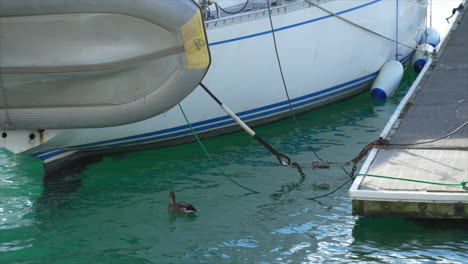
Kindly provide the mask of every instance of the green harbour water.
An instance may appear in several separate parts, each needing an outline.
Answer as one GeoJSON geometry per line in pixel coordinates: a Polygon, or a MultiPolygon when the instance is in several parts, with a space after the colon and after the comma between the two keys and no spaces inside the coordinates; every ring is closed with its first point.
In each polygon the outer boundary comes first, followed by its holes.
{"type": "MultiPolygon", "coordinates": [[[[310,198],[330,192],[349,178],[341,168],[325,170],[304,169],[306,176],[303,181],[296,170],[280,166],[274,156],[243,131],[221,137],[204,140],[203,143],[216,162],[209,159],[197,143],[156,150],[111,155],[79,172],[67,174],[63,182],[43,186],[41,161],[0,150],[0,264],[85,263],[139,264],[148,263],[435,263],[468,263],[468,221],[414,220],[398,218],[372,218],[352,216],[350,199],[348,195],[349,184],[332,195],[314,200],[310,198]],[[192,203],[200,211],[193,214],[174,214],[167,211],[168,192],[175,191],[178,200],[192,203]],[[252,193],[238,184],[257,191],[252,193]]],[[[368,92],[296,117],[306,138],[302,137],[294,121],[289,119],[254,129],[257,133],[278,150],[300,163],[309,163],[316,159],[306,141],[311,143],[323,159],[333,161],[349,161],[367,144],[376,139],[417,75],[407,69],[402,83],[395,96],[384,101],[371,99],[368,92]]],[[[455,0],[434,0],[435,5],[444,15],[461,1],[455,0]]]]}
{"type": "MultiPolygon", "coordinates": [[[[341,168],[319,170],[305,169],[306,177],[303,182],[295,170],[279,166],[271,154],[245,133],[237,133],[204,141],[205,146],[218,163],[218,167],[205,155],[197,143],[164,149],[108,156],[70,178],[68,182],[46,187],[42,186],[41,163],[31,158],[0,151],[0,263],[286,263],[468,263],[468,226],[466,222],[418,221],[394,218],[360,218],[351,215],[351,202],[347,193],[349,185],[330,196],[317,200],[309,198],[329,192],[349,178],[341,168]],[[179,200],[193,203],[200,211],[190,215],[178,215],[167,212],[168,190],[176,191],[179,200]],[[243,185],[258,192],[253,193],[240,187],[227,179],[226,175],[243,185]]],[[[368,143],[376,139],[415,76],[407,69],[404,83],[395,97],[384,102],[372,100],[367,93],[297,117],[304,133],[322,158],[333,161],[346,161],[351,159],[368,143]]],[[[315,159],[306,142],[300,135],[293,120],[289,119],[255,129],[270,144],[300,163],[309,163],[315,159]]]]}

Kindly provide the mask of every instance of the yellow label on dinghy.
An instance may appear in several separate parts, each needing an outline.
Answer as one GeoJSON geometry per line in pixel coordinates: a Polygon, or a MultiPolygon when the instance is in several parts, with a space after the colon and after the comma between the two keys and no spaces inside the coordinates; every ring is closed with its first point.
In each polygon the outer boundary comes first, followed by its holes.
{"type": "Polygon", "coordinates": [[[208,49],[208,43],[206,39],[204,30],[204,26],[201,14],[198,9],[195,14],[188,22],[181,26],[180,31],[181,29],[182,39],[183,39],[187,62],[187,67],[190,69],[200,69],[208,67],[210,61],[208,49]]]}

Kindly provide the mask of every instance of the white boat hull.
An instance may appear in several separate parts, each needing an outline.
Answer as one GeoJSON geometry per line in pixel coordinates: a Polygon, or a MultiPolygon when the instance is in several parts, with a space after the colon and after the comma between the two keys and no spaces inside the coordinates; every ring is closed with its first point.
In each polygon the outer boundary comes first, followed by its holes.
{"type": "MultiPolygon", "coordinates": [[[[396,1],[382,0],[357,0],[353,1],[321,1],[321,6],[357,24],[391,39],[396,39],[405,45],[397,45],[393,42],[341,20],[305,2],[292,4],[273,9],[273,19],[279,56],[292,106],[296,112],[302,112],[349,97],[368,88],[385,62],[396,59],[404,63],[409,60],[414,51],[408,47],[417,47],[423,28],[426,11],[425,1],[416,0],[400,1],[397,14],[396,1]]],[[[240,15],[208,22],[206,26],[212,59],[211,67],[203,81],[223,103],[227,105],[247,123],[253,125],[265,124],[289,116],[290,111],[277,60],[267,11],[261,11],[248,15],[240,15]]],[[[65,161],[65,157],[74,157],[96,153],[108,153],[168,146],[195,141],[179,107],[175,107],[163,114],[134,124],[109,128],[43,131],[43,144],[31,143],[17,151],[39,158],[52,167],[65,161]]],[[[229,133],[240,129],[202,89],[198,88],[180,103],[194,129],[203,138],[229,133]]],[[[2,142],[3,146],[24,146],[24,139],[17,142],[2,142]]]]}

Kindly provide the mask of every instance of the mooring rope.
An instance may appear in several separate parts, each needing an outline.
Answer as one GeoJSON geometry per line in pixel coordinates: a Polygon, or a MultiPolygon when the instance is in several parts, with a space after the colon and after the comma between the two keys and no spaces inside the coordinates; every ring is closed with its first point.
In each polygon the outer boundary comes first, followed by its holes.
{"type": "Polygon", "coordinates": [[[398,60],[398,52],[399,38],[398,40],[399,34],[399,0],[396,0],[396,28],[395,47],[395,60],[399,61],[398,60]]]}
{"type": "Polygon", "coordinates": [[[321,164],[317,165],[313,163],[311,165],[305,164],[301,164],[302,167],[311,167],[314,169],[328,169],[334,165],[332,164],[339,164],[344,170],[343,166],[348,165],[353,164],[353,169],[349,174],[350,178],[331,192],[311,198],[306,198],[313,200],[325,197],[330,195],[334,193],[340,189],[348,183],[353,180],[358,176],[365,176],[398,180],[415,182],[429,184],[451,186],[461,186],[463,189],[468,191],[468,181],[465,179],[461,180],[460,183],[447,183],[414,179],[407,178],[403,178],[388,176],[372,174],[360,174],[354,175],[356,170],[357,164],[362,158],[368,154],[371,149],[375,147],[398,146],[408,146],[415,145],[432,143],[448,137],[452,135],[457,132],[468,124],[468,120],[454,130],[447,134],[433,140],[422,142],[417,143],[401,144],[390,144],[389,141],[382,138],[370,143],[364,147],[361,151],[351,162],[345,163],[343,165],[339,162],[334,162],[322,161],[321,164]]]}
{"type": "Polygon", "coordinates": [[[357,169],[357,164],[369,153],[372,148],[377,147],[384,147],[388,145],[388,141],[382,138],[378,138],[378,139],[366,145],[359,153],[359,154],[350,161],[341,162],[323,161],[314,161],[310,164],[298,164],[302,167],[306,167],[314,169],[329,169],[332,167],[341,167],[343,170],[350,178],[354,178],[354,175],[357,169]],[[352,166],[351,172],[348,172],[343,168],[346,166],[352,166]]]}
{"type": "MultiPolygon", "coordinates": [[[[1,124],[0,129],[3,130],[14,130],[15,128],[15,126],[11,121],[8,110],[6,94],[4,83],[1,78],[3,77],[1,75],[0,78],[0,90],[2,94],[2,97],[3,109],[5,113],[5,119],[3,124],[1,124]]],[[[1,40],[0,42],[0,50],[2,49],[1,40]]]]}
{"type": "Polygon", "coordinates": [[[435,185],[452,186],[460,186],[465,189],[466,189],[467,181],[463,180],[458,183],[447,183],[432,181],[428,181],[415,179],[407,178],[402,178],[389,176],[370,174],[365,173],[363,174],[358,174],[355,176],[365,176],[372,177],[389,179],[398,180],[415,182],[429,184],[435,185]]]}
{"type": "Polygon", "coordinates": [[[254,190],[243,185],[233,179],[224,172],[213,157],[208,151],[198,136],[196,132],[193,128],[186,115],[180,103],[178,105],[184,117],[184,118],[192,133],[199,145],[207,156],[208,156],[211,161],[215,166],[218,171],[225,177],[238,186],[253,193],[259,193],[258,191],[254,190]]]}
{"type": "Polygon", "coordinates": [[[468,191],[468,181],[464,180],[461,180],[460,183],[447,183],[431,181],[418,180],[418,179],[403,178],[388,176],[379,175],[371,174],[358,174],[348,179],[343,183],[333,190],[325,194],[316,196],[309,198],[305,198],[309,200],[314,200],[326,197],[331,195],[339,190],[359,176],[366,176],[370,177],[383,178],[396,180],[407,181],[422,183],[427,184],[439,185],[448,186],[461,186],[463,189],[468,191]]]}
{"type": "Polygon", "coordinates": [[[2,97],[3,109],[5,113],[5,118],[4,122],[1,126],[0,129],[3,130],[15,130],[15,126],[12,122],[9,115],[7,103],[6,92],[4,86],[1,82],[1,79],[0,81],[0,90],[2,94],[2,97]]]}
{"type": "Polygon", "coordinates": [[[314,161],[310,164],[300,164],[300,166],[305,168],[320,169],[329,169],[332,167],[342,167],[344,171],[344,166],[348,166],[353,165],[352,171],[349,173],[345,171],[350,177],[353,177],[356,170],[358,162],[364,158],[369,152],[372,148],[377,147],[405,146],[410,146],[426,144],[435,142],[441,140],[450,136],[461,130],[464,127],[468,125],[468,121],[465,122],[449,133],[435,139],[421,142],[411,143],[392,143],[388,140],[386,140],[381,137],[374,141],[366,145],[355,158],[348,162],[342,162],[320,161],[314,161]]]}
{"type": "Polygon", "coordinates": [[[430,54],[434,55],[437,53],[433,52],[429,52],[421,49],[416,48],[418,47],[413,47],[398,41],[385,36],[381,34],[367,28],[351,21],[347,19],[316,4],[310,0],[304,0],[307,2],[313,6],[314,6],[327,13],[341,20],[361,29],[382,38],[395,43],[416,51],[427,52],[430,54]]]}
{"type": "Polygon", "coordinates": [[[432,27],[432,22],[433,8],[433,0],[430,0],[430,27],[432,27]]]}
{"type": "Polygon", "coordinates": [[[412,143],[398,143],[400,144],[393,143],[387,145],[389,146],[408,146],[425,144],[432,143],[441,140],[450,136],[457,132],[468,124],[468,121],[465,121],[465,122],[454,130],[449,133],[445,135],[432,140],[420,142],[412,143]]]}
{"type": "MultiPolygon", "coordinates": [[[[278,63],[280,74],[285,92],[287,99],[290,113],[302,138],[303,138],[315,156],[321,161],[323,160],[318,154],[312,145],[307,139],[304,134],[302,130],[303,130],[297,119],[292,105],[284,75],[277,45],[277,43],[275,31],[272,19],[270,4],[270,0],[267,0],[267,3],[269,18],[270,25],[273,38],[273,42],[275,50],[276,58],[278,63]]],[[[296,165],[298,165],[297,162],[296,165]]]]}
{"type": "Polygon", "coordinates": [[[270,145],[258,135],[233,112],[228,106],[224,104],[201,82],[200,85],[207,93],[230,117],[246,132],[257,140],[261,144],[271,152],[277,159],[281,166],[290,166],[297,169],[301,176],[302,177],[306,177],[302,170],[300,166],[297,162],[292,162],[290,158],[286,155],[279,152],[270,145]]]}

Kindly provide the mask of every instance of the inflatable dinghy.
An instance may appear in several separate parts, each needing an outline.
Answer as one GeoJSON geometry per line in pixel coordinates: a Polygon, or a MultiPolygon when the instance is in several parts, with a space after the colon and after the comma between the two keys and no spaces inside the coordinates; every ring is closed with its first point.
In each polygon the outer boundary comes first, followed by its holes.
{"type": "Polygon", "coordinates": [[[0,120],[7,120],[16,129],[58,129],[107,127],[132,123],[158,115],[170,109],[195,89],[206,73],[210,64],[210,58],[203,20],[198,7],[192,0],[153,1],[143,0],[46,0],[39,1],[23,0],[0,0],[0,97],[0,120]]]}

